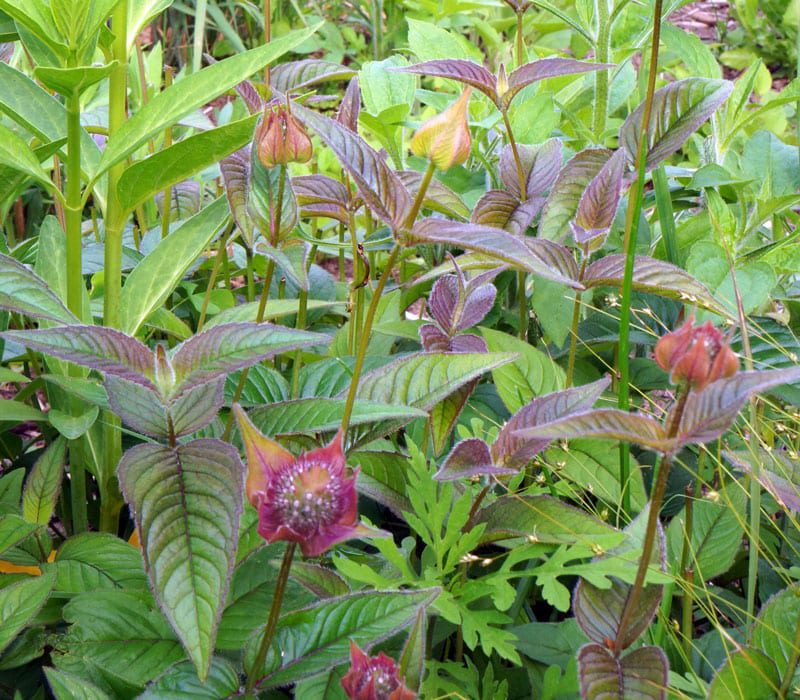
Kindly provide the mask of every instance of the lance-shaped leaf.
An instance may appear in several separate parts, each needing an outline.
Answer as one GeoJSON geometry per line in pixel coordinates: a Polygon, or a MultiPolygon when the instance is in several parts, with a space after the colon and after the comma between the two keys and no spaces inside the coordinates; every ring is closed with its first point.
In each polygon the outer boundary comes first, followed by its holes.
{"type": "Polygon", "coordinates": [[[478,438],[469,438],[459,442],[448,455],[434,477],[441,481],[447,481],[489,474],[516,474],[515,470],[503,468],[495,466],[490,453],[489,447],[486,442],[478,438]]]}
{"type": "Polygon", "coordinates": [[[604,149],[586,149],[578,153],[563,167],[551,189],[543,210],[539,230],[540,236],[552,240],[557,240],[569,234],[569,222],[574,218],[584,191],[612,155],[611,151],[604,149]]]}
{"type": "MultiPolygon", "coordinates": [[[[258,689],[287,685],[323,672],[349,659],[350,640],[363,647],[378,643],[412,624],[420,608],[426,608],[438,597],[439,589],[424,589],[412,591],[363,592],[326,600],[306,608],[283,615],[278,624],[278,628],[262,669],[256,671],[259,676],[258,689]]],[[[245,651],[245,667],[252,667],[261,634],[256,634],[245,651]]]]}
{"type": "MultiPolygon", "coordinates": [[[[752,635],[752,645],[766,654],[775,664],[782,677],[793,663],[794,665],[795,633],[800,616],[800,586],[795,583],[770,597],[760,610],[752,635]]],[[[790,669],[795,670],[793,664],[790,669]]]]}
{"type": "Polygon", "coordinates": [[[513,360],[515,355],[511,353],[419,353],[405,357],[365,374],[359,384],[356,398],[391,404],[406,405],[428,411],[437,403],[461,387],[484,374],[513,360]]]}
{"type": "Polygon", "coordinates": [[[299,90],[323,83],[332,81],[347,80],[353,77],[356,73],[353,69],[334,62],[317,59],[305,59],[296,61],[279,64],[270,70],[270,86],[282,93],[286,94],[293,90],[299,90]]]}
{"type": "Polygon", "coordinates": [[[599,248],[605,240],[615,217],[622,191],[623,179],[626,164],[624,151],[620,148],[610,158],[591,181],[580,198],[577,213],[571,226],[575,242],[582,247],[586,246],[593,250],[599,248]]]}
{"type": "Polygon", "coordinates": [[[133,382],[153,390],[154,363],[153,354],[143,343],[114,329],[95,326],[76,325],[37,330],[15,331],[6,331],[3,336],[41,352],[133,382]]]}
{"type": "Polygon", "coordinates": [[[49,574],[38,577],[30,577],[0,589],[0,653],[4,650],[16,636],[31,620],[41,608],[49,596],[56,578],[49,574]]]}
{"type": "Polygon", "coordinates": [[[172,354],[172,362],[175,372],[177,386],[203,383],[284,352],[314,345],[326,345],[329,341],[327,336],[270,324],[240,323],[231,323],[215,326],[191,338],[178,346],[172,354]]]}
{"type": "Polygon", "coordinates": [[[800,380],[800,366],[791,369],[741,372],[727,379],[721,379],[708,385],[703,391],[690,393],[686,401],[678,432],[679,444],[700,444],[709,442],[721,436],[730,428],[744,404],[752,395],[782,385],[800,380]]]}
{"type": "Polygon", "coordinates": [[[110,696],[93,684],[77,675],[59,671],[54,668],[45,668],[44,671],[52,693],[56,700],[73,700],[77,698],[81,700],[110,700],[110,696]]]}
{"type": "Polygon", "coordinates": [[[528,236],[522,239],[526,246],[549,268],[556,271],[566,279],[575,280],[571,286],[579,285],[583,288],[582,283],[578,280],[579,272],[573,253],[570,249],[558,243],[542,238],[528,236]]]}
{"type": "Polygon", "coordinates": [[[378,216],[396,232],[402,227],[411,208],[411,197],[397,175],[380,155],[355,133],[337,122],[299,105],[294,105],[294,114],[317,133],[325,144],[334,152],[341,164],[354,180],[362,197],[374,213],[378,216]]]}
{"type": "MultiPolygon", "coordinates": [[[[21,543],[37,530],[37,526],[14,514],[9,514],[11,513],[0,516],[0,556],[10,549],[21,543]]],[[[17,499],[13,497],[7,499],[4,494],[4,503],[13,502],[15,509],[17,499]]],[[[19,469],[20,473],[24,472],[24,469],[19,469]]],[[[9,492],[7,495],[12,496],[9,492]]]]}
{"type": "MultiPolygon", "coordinates": [[[[470,218],[470,211],[459,195],[437,179],[432,178],[424,195],[423,207],[451,217],[466,220],[470,218]]],[[[398,171],[398,175],[412,196],[416,196],[423,177],[423,173],[410,170],[398,171]]]]}
{"type": "Polygon", "coordinates": [[[140,444],[125,453],[118,469],[123,494],[133,510],[151,585],[161,608],[186,649],[201,679],[207,676],[213,652],[217,628],[234,563],[240,513],[242,508],[244,469],[234,448],[218,440],[197,440],[172,448],[150,444],[140,444]]]}
{"type": "MultiPolygon", "coordinates": [[[[651,169],[681,148],[690,135],[699,129],[728,97],[734,86],[728,81],[703,78],[689,78],[671,83],[655,92],[650,120],[647,126],[647,144],[646,169],[651,169]]],[[[628,116],[620,130],[620,145],[626,150],[631,161],[635,161],[639,144],[645,105],[641,105],[628,116]]]]}
{"type": "MultiPolygon", "coordinates": [[[[562,145],[559,139],[553,138],[535,146],[518,144],[517,149],[520,159],[526,183],[526,194],[528,198],[541,196],[551,188],[558,176],[562,163],[562,145]]],[[[511,194],[518,199],[522,196],[519,180],[519,175],[512,147],[508,144],[501,152],[499,163],[499,169],[501,180],[511,194]]]]}
{"type": "Polygon", "coordinates": [[[108,396],[108,401],[112,411],[120,418],[125,425],[137,432],[157,438],[168,438],[167,408],[162,399],[154,388],[150,389],[140,384],[111,375],[106,375],[104,383],[108,396]]]}
{"type": "Polygon", "coordinates": [[[199,680],[196,671],[190,662],[183,661],[169,668],[144,691],[141,695],[137,696],[137,700],[167,700],[171,698],[176,699],[180,696],[197,700],[217,700],[221,698],[235,697],[240,689],[240,679],[238,670],[231,662],[218,656],[213,658],[207,679],[203,683],[199,680]]]}
{"type": "Polygon", "coordinates": [[[185,388],[176,396],[169,401],[167,408],[174,435],[178,437],[191,434],[207,426],[216,416],[224,403],[224,391],[225,377],[218,377],[210,382],[185,388]]]}
{"type": "Polygon", "coordinates": [[[439,243],[490,255],[498,261],[509,265],[567,285],[574,288],[582,288],[575,279],[565,277],[554,270],[521,239],[504,231],[492,227],[452,222],[431,218],[418,222],[406,239],[412,243],[439,243]]]}
{"type": "Polygon", "coordinates": [[[499,106],[499,98],[497,94],[497,81],[495,76],[484,67],[474,62],[462,59],[442,59],[428,61],[404,67],[391,68],[395,71],[440,78],[452,79],[475,88],[482,92],[499,106]]]}
{"type": "Polygon", "coordinates": [[[626,700],[632,698],[639,700],[662,700],[667,697],[668,677],[668,661],[665,654],[659,647],[651,646],[642,647],[620,658],[616,657],[606,648],[600,644],[586,644],[578,652],[578,668],[582,699],[587,700],[626,700]]]}
{"type": "Polygon", "coordinates": [[[355,133],[358,131],[358,121],[361,109],[361,93],[357,75],[355,76],[349,82],[341,101],[336,114],[336,121],[355,133]]]}
{"type": "Polygon", "coordinates": [[[612,64],[589,63],[571,59],[552,57],[525,64],[511,72],[508,76],[508,90],[502,95],[500,105],[503,109],[507,109],[514,98],[522,89],[535,82],[550,78],[613,68],[612,64]]]}
{"type": "Polygon", "coordinates": [[[257,150],[250,147],[250,179],[247,204],[248,212],[264,238],[272,245],[276,245],[282,241],[291,233],[298,221],[298,206],[288,174],[284,171],[284,183],[280,208],[280,222],[276,221],[279,206],[281,167],[277,166],[269,168],[265,167],[258,157],[257,150]]]}
{"type": "Polygon", "coordinates": [[[250,166],[251,146],[247,146],[222,159],[219,165],[223,179],[227,200],[233,217],[246,245],[251,249],[254,241],[254,223],[248,211],[248,204],[250,197],[250,188],[251,170],[250,166]]]}
{"type": "Polygon", "coordinates": [[[300,290],[308,291],[309,281],[307,273],[308,256],[311,248],[306,241],[285,241],[281,247],[273,247],[265,243],[259,243],[256,247],[257,252],[276,263],[282,277],[291,284],[295,285],[300,290]]]}
{"type": "Polygon", "coordinates": [[[544,203],[544,199],[535,197],[523,203],[510,193],[503,190],[490,190],[482,196],[476,204],[471,217],[471,223],[483,226],[489,226],[505,230],[515,236],[520,237],[524,236],[541,210],[544,203]]]}
{"type": "Polygon", "coordinates": [[[497,464],[514,469],[521,468],[537,454],[546,448],[552,440],[545,438],[539,439],[521,439],[516,433],[520,430],[552,422],[570,414],[591,408],[610,383],[610,378],[603,378],[590,384],[553,393],[538,397],[515,413],[503,427],[491,447],[492,460],[497,464]]]}
{"type": "Polygon", "coordinates": [[[513,432],[518,439],[565,439],[583,437],[593,437],[632,442],[652,450],[662,452],[671,452],[677,445],[675,438],[669,438],[663,426],[653,419],[645,415],[630,413],[616,409],[604,408],[573,414],[530,428],[526,428],[513,432]]]}
{"type": "Polygon", "coordinates": [[[737,468],[757,478],[760,483],[772,496],[780,507],[796,513],[800,512],[800,474],[798,470],[800,466],[786,454],[776,450],[768,452],[762,448],[754,450],[751,445],[748,451],[725,452],[725,457],[737,468]]]}
{"type": "Polygon", "coordinates": [[[65,324],[75,323],[79,320],[68,310],[61,300],[40,277],[13,258],[0,253],[0,309],[36,318],[41,318],[65,324]]]}
{"type": "MultiPolygon", "coordinates": [[[[633,289],[640,291],[647,292],[697,305],[727,316],[728,312],[714,297],[709,289],[686,271],[670,263],[645,256],[636,256],[634,260],[633,277],[633,289]]],[[[623,281],[625,264],[625,256],[621,254],[611,254],[603,257],[588,266],[582,279],[587,288],[602,286],[614,286],[621,287],[623,281]]]]}
{"type": "Polygon", "coordinates": [[[332,218],[344,223],[348,223],[350,201],[348,191],[342,183],[326,175],[314,174],[315,175],[300,176],[292,178],[292,184],[302,217],[316,216],[332,218]]]}
{"type": "Polygon", "coordinates": [[[398,660],[398,669],[400,677],[404,680],[409,689],[417,692],[421,685],[425,670],[427,629],[427,617],[425,609],[421,608],[418,612],[415,621],[410,630],[408,637],[398,660]]]}
{"type": "Polygon", "coordinates": [[[38,458],[26,480],[22,500],[22,510],[25,520],[33,524],[44,525],[48,524],[54,512],[61,486],[65,461],[66,449],[66,442],[63,438],[59,438],[48,446],[42,455],[38,458]]]}

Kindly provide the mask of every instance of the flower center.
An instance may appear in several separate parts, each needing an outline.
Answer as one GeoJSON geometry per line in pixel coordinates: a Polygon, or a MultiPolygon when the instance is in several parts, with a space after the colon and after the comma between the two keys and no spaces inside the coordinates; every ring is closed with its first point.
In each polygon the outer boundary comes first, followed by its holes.
{"type": "Polygon", "coordinates": [[[299,534],[306,536],[335,521],[340,511],[341,489],[341,480],[332,477],[326,467],[321,464],[298,461],[284,471],[271,485],[269,495],[277,510],[283,523],[299,534]]]}

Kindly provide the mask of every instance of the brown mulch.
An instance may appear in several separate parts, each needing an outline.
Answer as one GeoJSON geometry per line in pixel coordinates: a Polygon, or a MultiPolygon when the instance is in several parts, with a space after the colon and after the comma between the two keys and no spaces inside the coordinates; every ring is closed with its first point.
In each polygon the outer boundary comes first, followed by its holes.
{"type": "Polygon", "coordinates": [[[705,42],[712,43],[720,40],[720,29],[724,27],[729,32],[737,26],[735,20],[731,17],[727,0],[701,0],[686,5],[678,10],[669,17],[669,21],[673,24],[688,32],[693,33],[705,42]]]}

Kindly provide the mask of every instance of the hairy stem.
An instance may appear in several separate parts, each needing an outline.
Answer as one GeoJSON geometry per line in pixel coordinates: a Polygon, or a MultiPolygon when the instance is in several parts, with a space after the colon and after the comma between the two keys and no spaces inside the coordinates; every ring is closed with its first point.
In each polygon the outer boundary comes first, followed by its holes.
{"type": "MultiPolygon", "coordinates": [[[[608,69],[596,71],[595,107],[593,117],[593,131],[595,140],[602,145],[607,120],[609,89],[609,73],[608,69]]],[[[609,63],[611,48],[611,23],[609,13],[608,0],[595,0],[595,9],[598,23],[597,38],[595,45],[595,55],[598,63],[609,63]]]]}
{"type": "Polygon", "coordinates": [[[523,41],[523,25],[524,11],[516,11],[516,66],[517,68],[523,65],[524,46],[523,41]]]}

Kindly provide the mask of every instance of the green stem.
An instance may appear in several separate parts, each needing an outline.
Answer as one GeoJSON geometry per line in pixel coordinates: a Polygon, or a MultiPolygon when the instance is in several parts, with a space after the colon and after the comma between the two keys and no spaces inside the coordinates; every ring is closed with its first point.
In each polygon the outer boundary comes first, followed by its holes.
{"type": "Polygon", "coordinates": [[[268,620],[254,663],[248,674],[245,694],[250,695],[254,690],[259,679],[259,674],[263,668],[267,652],[274,636],[287,583],[296,546],[295,542],[290,542],[286,548],[276,583],[268,620]]]}
{"type": "Polygon", "coordinates": [[[417,217],[424,201],[425,196],[435,171],[435,165],[430,161],[421,181],[410,212],[405,222],[406,228],[410,228],[413,224],[417,217]]]}
{"type": "MultiPolygon", "coordinates": [[[[298,398],[299,394],[299,390],[300,370],[302,366],[302,349],[295,350],[292,371],[292,377],[291,394],[292,398],[298,398]]],[[[304,330],[306,325],[308,298],[308,291],[302,288],[299,293],[299,305],[296,326],[296,330],[304,330]]]]}
{"type": "Polygon", "coordinates": [[[192,73],[196,73],[200,71],[202,64],[203,49],[207,11],[207,0],[197,0],[194,14],[195,20],[193,42],[192,69],[192,73]]]}
{"type": "Polygon", "coordinates": [[[253,250],[248,246],[245,247],[246,261],[245,277],[246,281],[246,298],[248,303],[252,303],[255,299],[254,264],[254,257],[253,250]]]}
{"type": "Polygon", "coordinates": [[[520,192],[520,201],[524,203],[527,199],[527,184],[524,170],[516,141],[514,137],[512,128],[506,111],[501,111],[502,117],[516,167],[520,192]]]}
{"type": "MultiPolygon", "coordinates": [[[[652,41],[647,90],[643,111],[641,132],[636,156],[637,180],[633,189],[633,202],[629,192],[624,241],[625,263],[622,292],[617,369],[619,379],[618,398],[618,407],[623,410],[628,410],[630,398],[630,369],[629,365],[631,302],[633,287],[633,271],[636,247],[638,222],[642,208],[646,166],[648,126],[651,118],[657,72],[661,26],[662,0],[655,0],[653,19],[652,41]]],[[[631,498],[629,486],[630,468],[630,446],[623,442],[620,446],[620,463],[619,478],[622,491],[621,504],[621,515],[623,520],[631,515],[631,498]]]]}
{"type": "Polygon", "coordinates": [[[82,439],[70,440],[69,446],[70,462],[70,485],[72,520],[72,534],[77,534],[88,530],[88,524],[86,496],[86,470],[84,466],[85,455],[83,450],[82,439]]]}
{"type": "Polygon", "coordinates": [[[685,657],[691,660],[692,653],[693,631],[694,583],[694,571],[690,563],[692,533],[693,529],[693,490],[691,484],[686,488],[685,523],[685,532],[680,566],[685,585],[682,602],[682,641],[685,657]]]}
{"type": "Polygon", "coordinates": [[[523,43],[523,23],[524,11],[518,11],[516,14],[516,65],[518,68],[523,65],[524,44],[523,43]]]}
{"type": "Polygon", "coordinates": [[[676,234],[674,215],[667,177],[664,166],[660,166],[653,171],[653,180],[655,191],[657,209],[662,237],[664,241],[666,254],[668,261],[677,266],[681,266],[681,257],[676,234]]]}
{"type": "Polygon", "coordinates": [[[217,278],[224,254],[224,252],[230,233],[233,229],[233,224],[231,224],[226,232],[220,237],[218,251],[213,263],[200,311],[197,327],[197,333],[201,332],[204,325],[211,296],[217,278]]]}
{"type": "Polygon", "coordinates": [[[527,341],[529,324],[529,317],[526,293],[526,279],[527,275],[525,271],[517,271],[518,308],[519,330],[519,336],[522,341],[527,341]]]}
{"type": "MultiPolygon", "coordinates": [[[[581,294],[581,290],[575,290],[575,294],[571,327],[570,343],[568,363],[565,388],[569,388],[572,386],[577,349],[578,329],[580,318],[581,294]]],[[[582,282],[588,260],[588,255],[584,252],[578,279],[582,282]]]]}
{"type": "Polygon", "coordinates": [[[82,204],[80,150],[81,128],[80,118],[81,114],[80,97],[77,92],[67,98],[67,131],[68,151],[66,163],[66,201],[65,205],[67,284],[67,306],[78,318],[82,318],[82,302],[84,290],[84,283],[82,273],[82,245],[81,224],[82,204]]]}
{"type": "MultiPolygon", "coordinates": [[[[596,77],[595,108],[593,118],[593,132],[596,141],[602,144],[607,120],[609,90],[609,70],[597,70],[596,77]]],[[[610,58],[611,44],[611,23],[609,13],[608,0],[595,0],[595,7],[598,23],[597,39],[595,46],[595,55],[598,63],[608,63],[610,58]]]]}
{"type": "MultiPolygon", "coordinates": [[[[163,239],[167,237],[169,233],[171,221],[171,197],[172,191],[171,187],[167,187],[162,193],[162,208],[161,231],[161,238],[163,239]]],[[[165,67],[164,86],[164,91],[172,85],[173,69],[169,66],[165,67]]],[[[172,144],[172,131],[170,127],[165,130],[164,137],[164,148],[169,148],[172,144]]],[[[143,93],[146,94],[146,86],[143,93]]]]}

